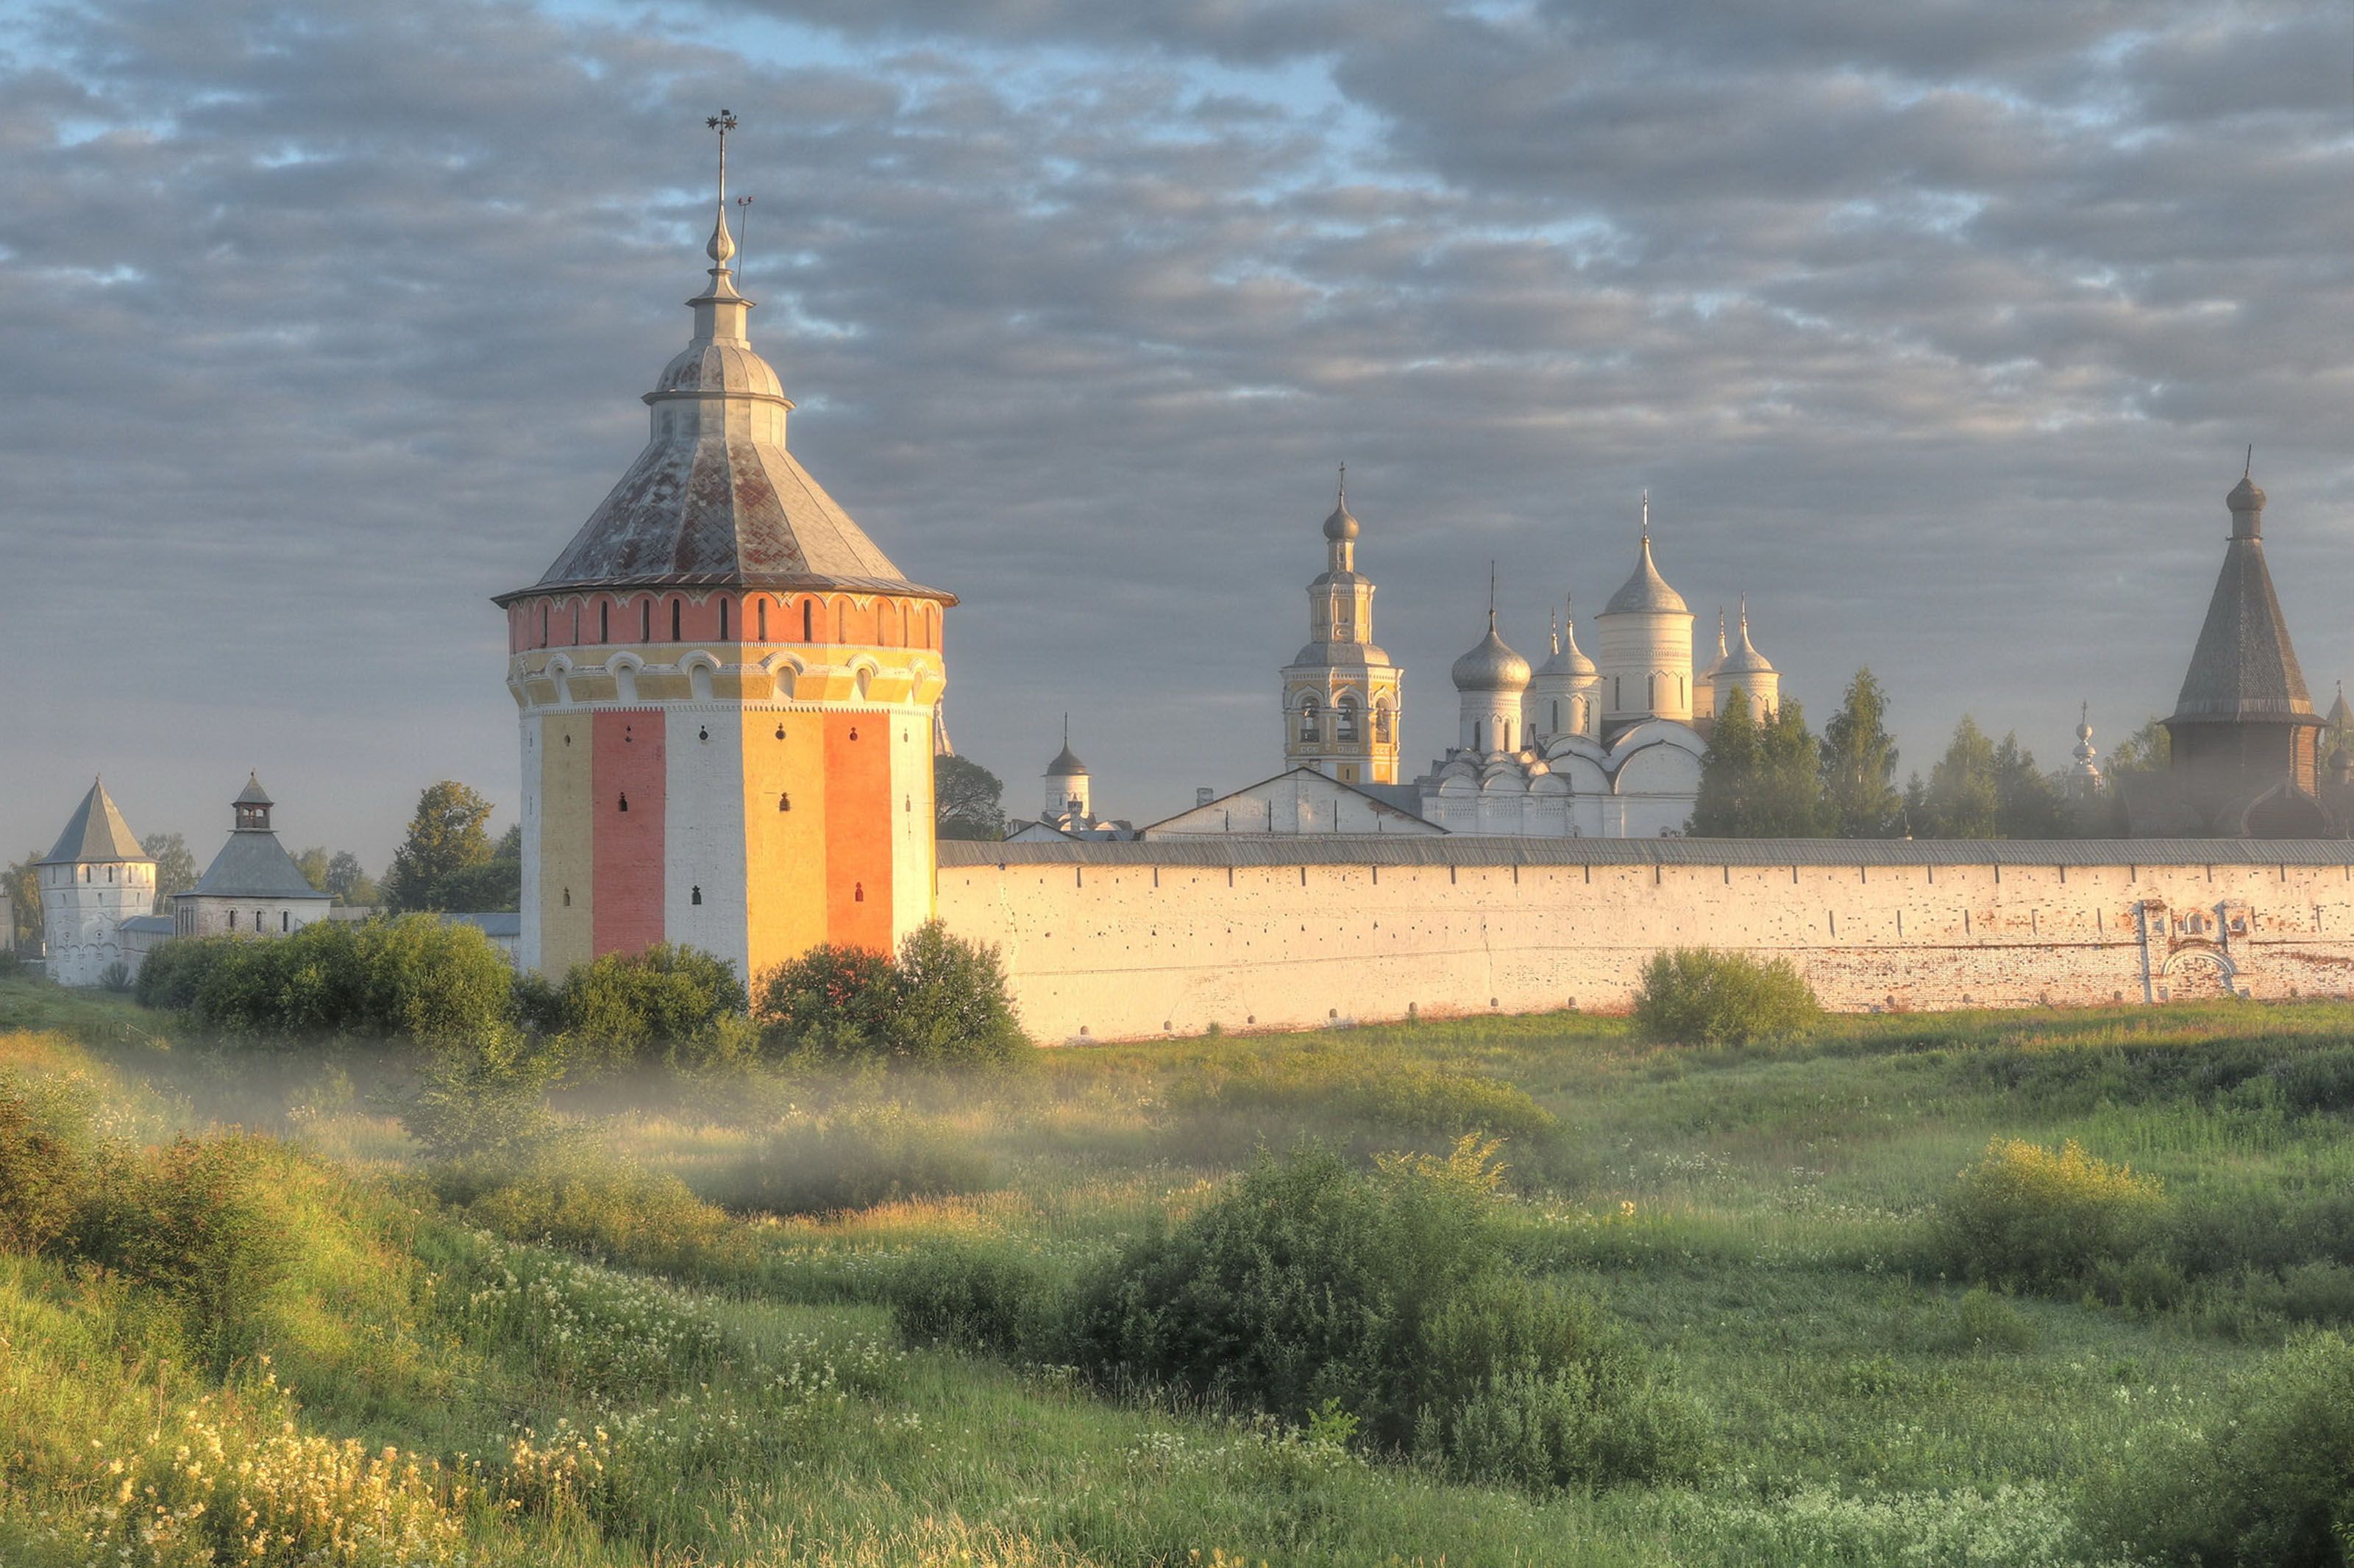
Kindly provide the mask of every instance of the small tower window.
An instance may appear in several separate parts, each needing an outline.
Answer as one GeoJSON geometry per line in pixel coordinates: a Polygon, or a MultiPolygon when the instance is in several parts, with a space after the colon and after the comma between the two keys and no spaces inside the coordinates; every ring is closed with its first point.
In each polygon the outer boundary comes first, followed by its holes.
{"type": "Polygon", "coordinates": [[[680,599],[674,598],[671,606],[670,641],[674,642],[682,640],[682,623],[683,603],[680,599]]]}
{"type": "Polygon", "coordinates": [[[232,909],[228,912],[228,928],[233,932],[237,927],[237,912],[232,909]]]}
{"type": "Polygon", "coordinates": [[[814,641],[813,624],[813,612],[811,603],[805,599],[801,606],[801,639],[804,643],[814,641]]]}
{"type": "Polygon", "coordinates": [[[854,726],[848,730],[848,739],[853,742],[858,741],[859,736],[857,728],[854,726]]]}
{"type": "Polygon", "coordinates": [[[860,903],[864,902],[864,895],[863,883],[858,883],[854,885],[854,902],[860,903]]]}
{"type": "Polygon", "coordinates": [[[790,810],[789,793],[779,792],[778,810],[782,813],[790,810]]]}
{"type": "Polygon", "coordinates": [[[718,601],[718,639],[723,641],[727,641],[729,634],[729,605],[727,600],[723,598],[718,601]]]}
{"type": "Polygon", "coordinates": [[[1335,719],[1336,740],[1345,743],[1355,743],[1359,738],[1356,705],[1352,698],[1343,697],[1338,705],[1335,719]]]}
{"type": "Polygon", "coordinates": [[[641,602],[641,642],[650,642],[652,639],[651,599],[641,602]]]}
{"type": "Polygon", "coordinates": [[[757,634],[759,641],[765,642],[768,639],[767,611],[768,608],[768,601],[764,599],[757,601],[757,634]]]}
{"type": "Polygon", "coordinates": [[[708,742],[710,736],[706,726],[698,729],[698,740],[702,742],[708,742]]]}
{"type": "Polygon", "coordinates": [[[834,640],[836,643],[846,643],[849,640],[847,622],[847,604],[838,602],[835,606],[834,627],[834,640]]]}
{"type": "Polygon", "coordinates": [[[562,891],[562,905],[566,907],[570,907],[572,904],[572,896],[569,888],[566,887],[562,891]]]}
{"type": "Polygon", "coordinates": [[[1386,706],[1376,707],[1373,717],[1373,737],[1376,742],[1388,743],[1392,736],[1392,713],[1386,706]]]}
{"type": "Polygon", "coordinates": [[[1299,739],[1303,742],[1317,742],[1320,739],[1320,707],[1313,696],[1303,699],[1299,713],[1299,739]]]}
{"type": "Polygon", "coordinates": [[[600,601],[599,625],[600,644],[610,642],[610,601],[600,601]]]}
{"type": "Polygon", "coordinates": [[[86,864],[83,868],[83,881],[87,884],[92,880],[92,869],[86,864]]]}
{"type": "Polygon", "coordinates": [[[291,930],[291,911],[281,911],[281,933],[291,930]]]}
{"type": "Polygon", "coordinates": [[[626,812],[631,809],[625,791],[619,794],[618,810],[621,812],[626,812]]]}
{"type": "Polygon", "coordinates": [[[775,738],[780,741],[786,739],[786,729],[780,722],[775,728],[775,738]]]}
{"type": "Polygon", "coordinates": [[[691,905],[699,906],[703,904],[703,897],[699,884],[691,887],[691,905]]]}
{"type": "Polygon", "coordinates": [[[1483,722],[1475,720],[1472,728],[1472,749],[1476,752],[1481,752],[1485,750],[1483,743],[1483,722]]]}
{"type": "Polygon", "coordinates": [[[542,622],[540,630],[540,642],[543,649],[547,645],[549,637],[549,606],[543,601],[542,609],[542,622]]]}

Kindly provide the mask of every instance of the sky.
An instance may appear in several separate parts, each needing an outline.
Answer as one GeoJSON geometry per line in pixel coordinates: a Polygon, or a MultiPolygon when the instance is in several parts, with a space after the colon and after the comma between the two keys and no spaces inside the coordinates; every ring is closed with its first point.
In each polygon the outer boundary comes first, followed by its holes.
{"type": "Polygon", "coordinates": [[[743,264],[756,340],[796,401],[791,448],[911,578],[949,588],[949,730],[1030,810],[1066,712],[1103,813],[1144,821],[1280,770],[1276,672],[1300,645],[1337,465],[1345,461],[1380,641],[1404,667],[1409,773],[1453,737],[1447,663],[1479,638],[1492,560],[1507,640],[1535,653],[1564,594],[1590,614],[1631,571],[1645,489],[1660,568],[1703,620],[1746,594],[1755,639],[1818,726],[1863,664],[1890,689],[1905,770],[1928,766],[1964,712],[2061,764],[2084,700],[2105,746],[2172,705],[2222,551],[2225,494],[2253,443],[2274,577],[2317,703],[2354,662],[2354,37],[2347,5],[2264,0],[680,0],[676,4],[112,0],[56,7],[0,0],[0,618],[16,675],[0,687],[0,852],[44,849],[100,771],[137,832],[180,831],[208,858],[249,768],[260,770],[289,843],[348,847],[380,870],[423,786],[455,777],[514,811],[518,740],[494,594],[535,581],[642,443],[642,393],[685,337],[711,202],[710,112],[732,109],[731,190],[754,196],[743,264]]]}

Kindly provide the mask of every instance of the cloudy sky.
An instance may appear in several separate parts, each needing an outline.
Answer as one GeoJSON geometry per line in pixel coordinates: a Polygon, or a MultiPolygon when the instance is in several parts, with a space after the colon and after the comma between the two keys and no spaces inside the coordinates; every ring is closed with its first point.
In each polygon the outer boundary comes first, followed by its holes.
{"type": "Polygon", "coordinates": [[[708,111],[734,109],[756,338],[796,399],[794,450],[912,577],[952,588],[949,719],[956,740],[1031,808],[1064,710],[1107,810],[1142,821],[1278,768],[1273,673],[1299,646],[1335,464],[1347,461],[1382,642],[1407,667],[1405,751],[1418,764],[1453,734],[1447,662],[1478,638],[1489,560],[1500,563],[1506,636],[1531,652],[1564,592],[1596,609],[1632,566],[1638,493],[1649,487],[1662,571],[1705,614],[1747,592],[1758,641],[1819,724],[1861,663],[1893,689],[1907,766],[1925,766],[1962,712],[2061,762],[2081,697],[2109,740],[2170,706],[2221,550],[2223,496],[2253,441],[2277,580],[2316,698],[2354,670],[2354,23],[2343,0],[727,0],[703,5],[121,0],[53,7],[0,2],[0,614],[14,672],[0,701],[0,851],[46,847],[90,773],[103,769],[136,830],[181,829],[208,855],[248,766],[260,767],[291,841],[348,846],[379,867],[420,786],[456,776],[514,808],[516,740],[493,593],[535,580],[636,451],[652,375],[684,339],[709,200],[708,111]]]}

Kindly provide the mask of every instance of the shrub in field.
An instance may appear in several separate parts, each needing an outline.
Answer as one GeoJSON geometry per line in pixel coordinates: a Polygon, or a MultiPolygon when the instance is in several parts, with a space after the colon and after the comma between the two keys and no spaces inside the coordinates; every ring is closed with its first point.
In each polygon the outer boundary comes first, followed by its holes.
{"type": "Polygon", "coordinates": [[[718,1243],[726,1229],[726,1215],[696,1196],[677,1178],[575,1146],[547,1149],[522,1161],[460,1162],[437,1173],[436,1185],[445,1198],[461,1204],[467,1218],[503,1235],[547,1243],[607,1262],[650,1268],[675,1265],[718,1243]]]}
{"type": "Polygon", "coordinates": [[[405,1128],[429,1154],[445,1159],[511,1158],[527,1152],[544,1139],[553,1125],[545,1103],[546,1091],[562,1073],[565,1065],[561,1043],[526,1034],[510,1023],[495,1022],[466,1041],[441,1037],[433,1044],[419,1088],[401,1114],[405,1128]]]}
{"type": "Polygon", "coordinates": [[[956,1248],[926,1253],[901,1268],[889,1291],[896,1327],[907,1340],[997,1353],[1047,1364],[1064,1361],[1064,1287],[1028,1255],[1007,1249],[956,1248]]]}
{"type": "Polygon", "coordinates": [[[406,1036],[423,1043],[462,1038],[509,1018],[514,1010],[513,970],[496,947],[480,930],[424,915],[354,927],[340,922],[319,921],[288,937],[268,939],[236,937],[170,939],[148,953],[133,992],[144,1006],[189,1010],[205,1028],[228,1038],[288,1042],[337,1033],[406,1036]]]}
{"type": "Polygon", "coordinates": [[[410,915],[365,927],[361,947],[366,977],[365,1023],[376,1033],[405,1036],[425,1044],[472,1042],[508,1023],[512,1015],[514,971],[498,948],[476,927],[444,922],[429,915],[410,915]]]}
{"type": "Polygon", "coordinates": [[[2293,1341],[2240,1383],[2228,1405],[2166,1453],[2137,1455],[2132,1467],[2114,1469],[2093,1490],[2086,1513],[2094,1531],[2143,1560],[2263,1568],[2335,1568],[2345,1562],[2354,1529],[2354,1341],[2342,1333],[2316,1331],[2293,1341]]]}
{"type": "Polygon", "coordinates": [[[1942,1265],[1955,1275],[2012,1287],[2064,1291],[2077,1289],[2096,1268],[2120,1266],[2155,1238],[2167,1204],[2159,1182],[2090,1156],[2072,1139],[2056,1153],[2020,1140],[1995,1139],[1980,1160],[1961,1171],[1934,1221],[1935,1245],[1942,1265]]]}
{"type": "Polygon", "coordinates": [[[1745,955],[1702,948],[1680,948],[1656,954],[1647,966],[1634,1001],[1633,1016],[1638,1034],[1652,1042],[1704,1044],[1737,1044],[1795,1036],[1818,1021],[1820,1006],[1805,979],[1788,959],[1758,960],[1745,955]]]}
{"type": "Polygon", "coordinates": [[[0,1080],[0,1251],[33,1254],[47,1248],[70,1228],[86,1191],[87,1162],[81,1142],[39,1112],[26,1094],[0,1080]]]}
{"type": "Polygon", "coordinates": [[[555,994],[551,1009],[554,1027],[571,1037],[580,1059],[608,1065],[698,1055],[695,1044],[714,1033],[724,1020],[745,1012],[745,991],[726,960],[689,947],[658,943],[637,954],[610,953],[572,969],[555,994]]]}
{"type": "Polygon", "coordinates": [[[960,1134],[909,1116],[902,1107],[892,1105],[820,1119],[797,1119],[769,1134],[748,1154],[703,1181],[705,1194],[732,1208],[786,1213],[817,1213],[861,1209],[901,1199],[984,1191],[997,1184],[995,1169],[986,1154],[960,1134]]]}
{"type": "Polygon", "coordinates": [[[178,1304],[191,1340],[219,1367],[251,1349],[293,1261],[293,1244],[275,1189],[269,1142],[241,1133],[178,1139],[168,1146],[103,1162],[74,1221],[71,1247],[78,1257],[104,1266],[134,1287],[156,1291],[178,1304]]]}
{"type": "Polygon", "coordinates": [[[1013,1013],[997,950],[952,936],[936,920],[908,934],[896,958],[862,949],[822,946],[762,976],[755,1010],[768,1050],[779,1054],[802,1054],[822,1060],[879,1059],[919,1066],[1002,1066],[1029,1048],[1013,1013]]]}
{"type": "Polygon", "coordinates": [[[1080,1288],[1068,1335],[1075,1358],[1099,1376],[1161,1384],[1267,1411],[1297,1424],[1329,1407],[1356,1418],[1363,1439],[1377,1451],[1414,1455],[1459,1476],[1535,1486],[1600,1484],[1691,1474],[1704,1445],[1697,1412],[1652,1381],[1640,1351],[1590,1305],[1542,1289],[1508,1268],[1494,1219],[1495,1145],[1467,1138],[1448,1159],[1389,1160],[1367,1173],[1317,1148],[1257,1164],[1206,1209],[1172,1229],[1143,1238],[1080,1288]]]}
{"type": "Polygon", "coordinates": [[[239,945],[239,938],[172,938],[154,947],[143,960],[133,990],[135,1000],[143,1006],[155,1009],[185,1010],[194,1007],[198,990],[211,967],[222,961],[239,945]]]}
{"type": "Polygon", "coordinates": [[[2035,1330],[2005,1298],[1982,1287],[1974,1287],[1964,1294],[1956,1305],[1956,1317],[1948,1341],[1955,1350],[1979,1352],[2021,1352],[2032,1348],[2038,1337],[2035,1330]]]}

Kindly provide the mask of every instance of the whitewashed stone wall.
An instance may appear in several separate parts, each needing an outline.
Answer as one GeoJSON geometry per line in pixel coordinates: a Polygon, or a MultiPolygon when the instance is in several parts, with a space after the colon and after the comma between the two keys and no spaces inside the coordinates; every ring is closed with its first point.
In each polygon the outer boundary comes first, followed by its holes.
{"type": "Polygon", "coordinates": [[[1026,1027],[1047,1043],[1319,1024],[1476,1012],[1624,1009],[1650,955],[1667,947],[1704,945],[1794,959],[1829,1006],[1844,1010],[2095,1004],[2234,992],[2264,998],[2354,992],[2354,844],[2147,843],[2054,846],[1806,844],[1781,865],[1758,863],[1773,846],[1745,843],[1716,864],[1698,840],[1659,845],[1460,839],[1394,841],[1352,863],[1344,845],[1238,844],[1225,839],[1119,845],[941,845],[938,911],[957,934],[1000,946],[1026,1027]],[[2003,863],[2002,855],[2051,856],[2054,863],[2003,863]]]}

